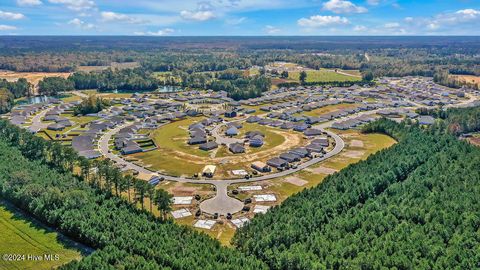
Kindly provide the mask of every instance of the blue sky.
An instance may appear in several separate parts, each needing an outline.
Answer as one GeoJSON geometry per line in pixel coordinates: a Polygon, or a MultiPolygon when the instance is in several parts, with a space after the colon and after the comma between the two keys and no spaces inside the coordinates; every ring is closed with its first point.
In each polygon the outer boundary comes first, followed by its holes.
{"type": "Polygon", "coordinates": [[[433,0],[429,1],[375,0],[227,0],[43,0],[0,0],[0,35],[140,35],[163,36],[230,35],[480,35],[480,0],[433,0]]]}

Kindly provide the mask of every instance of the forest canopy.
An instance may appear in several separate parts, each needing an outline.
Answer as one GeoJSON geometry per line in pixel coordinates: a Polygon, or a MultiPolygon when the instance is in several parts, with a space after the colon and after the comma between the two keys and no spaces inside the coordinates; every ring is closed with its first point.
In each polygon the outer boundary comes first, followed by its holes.
{"type": "MultiPolygon", "coordinates": [[[[480,223],[479,208],[476,197],[480,189],[480,150],[461,141],[442,130],[421,131],[419,127],[382,120],[368,126],[364,132],[382,132],[394,137],[400,142],[394,146],[371,156],[367,160],[351,166],[329,177],[319,186],[299,193],[287,199],[283,204],[264,215],[257,217],[238,231],[234,239],[235,246],[247,254],[254,255],[264,261],[273,269],[379,269],[384,267],[398,269],[450,269],[454,268],[471,269],[478,266],[478,248],[480,241],[477,236],[480,223]]],[[[449,112],[448,123],[459,117],[465,120],[472,117],[472,109],[462,109],[456,112],[449,112]]]]}

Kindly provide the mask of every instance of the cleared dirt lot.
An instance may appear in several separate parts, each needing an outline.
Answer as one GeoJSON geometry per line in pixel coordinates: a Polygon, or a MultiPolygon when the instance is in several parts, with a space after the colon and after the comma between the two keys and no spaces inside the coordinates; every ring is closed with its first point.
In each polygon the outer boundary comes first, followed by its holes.
{"type": "Polygon", "coordinates": [[[1,71],[0,72],[0,79],[5,79],[8,81],[16,81],[21,78],[25,78],[29,82],[33,84],[36,92],[36,89],[38,84],[43,78],[48,77],[61,77],[66,78],[72,73],[62,73],[56,72],[52,73],[40,72],[19,72],[7,71],[3,70],[1,71]]]}
{"type": "Polygon", "coordinates": [[[451,75],[455,78],[462,82],[463,82],[471,84],[477,84],[475,85],[480,86],[480,76],[468,75],[451,75]]]}
{"type": "Polygon", "coordinates": [[[46,77],[61,77],[66,78],[72,73],[57,73],[35,72],[22,72],[4,71],[0,71],[0,79],[5,79],[9,81],[16,81],[20,78],[24,78],[28,81],[36,86],[40,80],[41,80],[46,77]]]}

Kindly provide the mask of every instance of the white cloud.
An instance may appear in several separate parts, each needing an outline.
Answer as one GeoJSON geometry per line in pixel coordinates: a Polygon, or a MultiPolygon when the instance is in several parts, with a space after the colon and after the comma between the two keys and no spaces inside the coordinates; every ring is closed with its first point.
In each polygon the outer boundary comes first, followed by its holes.
{"type": "Polygon", "coordinates": [[[0,31],[16,30],[17,28],[15,26],[5,25],[0,25],[0,31]]]}
{"type": "Polygon", "coordinates": [[[0,19],[12,20],[16,20],[23,19],[26,17],[23,14],[19,13],[5,12],[0,10],[0,19]]]}
{"type": "Polygon", "coordinates": [[[78,28],[87,30],[95,28],[95,25],[94,25],[90,23],[86,23],[83,21],[77,18],[74,18],[68,22],[68,24],[73,25],[78,28]]]}
{"type": "Polygon", "coordinates": [[[443,13],[436,16],[430,19],[424,19],[422,24],[426,25],[429,30],[434,30],[439,29],[443,27],[450,27],[463,24],[470,24],[470,23],[474,24],[474,22],[479,21],[480,23],[480,10],[470,9],[464,9],[451,13],[443,13]]]}
{"type": "Polygon", "coordinates": [[[400,24],[396,22],[392,22],[390,23],[386,23],[384,26],[384,27],[389,29],[396,28],[400,27],[400,24]]]}
{"type": "Polygon", "coordinates": [[[271,35],[279,33],[281,30],[278,28],[270,25],[266,25],[264,29],[264,33],[265,31],[266,33],[271,35]]]}
{"type": "Polygon", "coordinates": [[[412,17],[405,17],[404,20],[405,22],[410,23],[414,21],[414,18],[412,17]]]}
{"type": "Polygon", "coordinates": [[[338,16],[327,16],[315,15],[308,18],[302,18],[297,21],[297,24],[302,27],[315,28],[328,26],[335,25],[342,25],[349,24],[349,20],[347,18],[338,16]]]}
{"type": "Polygon", "coordinates": [[[378,5],[380,2],[380,0],[367,0],[367,4],[374,6],[378,5]]]}
{"type": "Polygon", "coordinates": [[[69,9],[76,11],[83,11],[92,9],[96,6],[94,1],[92,0],[47,0],[51,3],[56,4],[60,4],[64,5],[69,9]]]}
{"type": "Polygon", "coordinates": [[[358,25],[356,26],[352,29],[356,32],[362,32],[367,31],[367,27],[366,27],[362,25],[358,25]]]}
{"type": "Polygon", "coordinates": [[[187,20],[202,21],[206,21],[212,19],[216,17],[214,13],[210,10],[207,10],[191,11],[184,10],[180,12],[180,14],[182,18],[187,20]]]}
{"type": "Polygon", "coordinates": [[[155,32],[147,31],[149,32],[137,32],[133,33],[136,35],[145,36],[163,36],[172,34],[176,31],[173,29],[169,28],[166,28],[159,30],[155,32]]]}
{"type": "Polygon", "coordinates": [[[245,17],[242,17],[238,18],[234,18],[226,19],[225,22],[226,24],[231,25],[238,25],[243,23],[248,19],[245,17]]]}
{"type": "Polygon", "coordinates": [[[22,6],[33,6],[40,5],[43,3],[39,0],[17,0],[17,5],[22,6]]]}
{"type": "Polygon", "coordinates": [[[324,3],[323,5],[323,9],[326,10],[331,11],[335,13],[364,13],[368,11],[365,7],[358,6],[353,3],[349,1],[343,0],[328,0],[330,1],[324,3]]]}
{"type": "Polygon", "coordinates": [[[101,12],[102,21],[111,22],[115,21],[118,22],[137,23],[142,23],[146,22],[146,21],[129,16],[125,14],[117,13],[109,11],[108,11],[101,12]]]}

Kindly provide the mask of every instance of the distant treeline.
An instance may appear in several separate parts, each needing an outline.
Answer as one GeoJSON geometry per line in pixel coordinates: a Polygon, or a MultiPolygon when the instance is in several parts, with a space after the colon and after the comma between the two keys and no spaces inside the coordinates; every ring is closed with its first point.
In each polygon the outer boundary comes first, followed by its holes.
{"type": "Polygon", "coordinates": [[[109,91],[118,89],[123,90],[142,90],[150,91],[155,90],[161,85],[169,85],[180,86],[185,88],[202,89],[211,89],[215,91],[226,91],[230,97],[237,100],[260,96],[264,92],[270,89],[271,84],[270,79],[263,76],[249,77],[245,77],[242,72],[236,69],[229,69],[225,71],[216,73],[191,73],[177,71],[170,74],[165,75],[162,80],[142,68],[131,69],[115,70],[108,69],[104,71],[87,73],[83,72],[77,72],[71,75],[67,80],[73,82],[74,89],[97,89],[100,91],[109,91]]]}
{"type": "Polygon", "coordinates": [[[302,84],[301,84],[297,82],[291,82],[281,83],[276,86],[280,87],[284,87],[288,88],[291,87],[297,87],[302,85],[305,86],[323,86],[344,87],[349,87],[355,85],[366,85],[371,86],[375,85],[375,83],[371,81],[361,80],[363,81],[340,81],[320,82],[306,82],[302,84]]]}
{"type": "Polygon", "coordinates": [[[179,70],[189,73],[208,71],[221,71],[231,68],[246,69],[254,65],[262,66],[275,61],[284,61],[297,63],[314,69],[325,68],[357,69],[363,72],[370,70],[375,77],[416,75],[433,77],[438,70],[447,70],[454,74],[479,74],[480,41],[478,37],[454,37],[277,37],[177,37],[157,39],[156,38],[102,37],[39,37],[35,38],[25,37],[0,37],[0,68],[18,71],[60,71],[73,72],[78,66],[93,65],[108,65],[113,62],[139,62],[144,69],[150,72],[179,70]]]}

